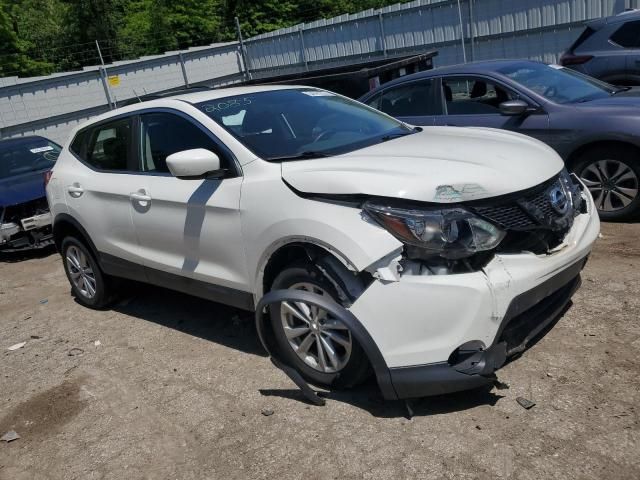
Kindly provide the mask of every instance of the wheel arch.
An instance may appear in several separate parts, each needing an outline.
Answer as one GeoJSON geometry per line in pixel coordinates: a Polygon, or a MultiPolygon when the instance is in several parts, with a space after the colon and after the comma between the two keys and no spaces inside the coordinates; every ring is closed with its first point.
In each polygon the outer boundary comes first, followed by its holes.
{"type": "Polygon", "coordinates": [[[365,272],[358,272],[354,265],[340,252],[320,242],[307,238],[302,239],[291,239],[285,243],[274,244],[263,257],[256,281],[255,298],[256,304],[263,295],[269,291],[277,275],[288,265],[298,260],[307,261],[318,265],[322,271],[330,270],[332,274],[338,277],[341,283],[340,287],[345,290],[347,295],[352,298],[359,296],[367,282],[369,274],[365,272]]]}
{"type": "Polygon", "coordinates": [[[640,146],[624,140],[604,139],[606,140],[595,140],[581,145],[569,154],[566,161],[567,166],[570,170],[577,165],[581,158],[586,152],[597,148],[608,149],[622,149],[636,153],[640,159],[640,146]]]}
{"type": "Polygon", "coordinates": [[[88,233],[80,223],[73,217],[67,214],[61,213],[56,216],[53,223],[53,231],[54,241],[57,251],[61,253],[61,249],[62,243],[65,237],[72,235],[74,236],[84,243],[91,251],[97,261],[99,261],[99,256],[98,251],[88,233]]]}

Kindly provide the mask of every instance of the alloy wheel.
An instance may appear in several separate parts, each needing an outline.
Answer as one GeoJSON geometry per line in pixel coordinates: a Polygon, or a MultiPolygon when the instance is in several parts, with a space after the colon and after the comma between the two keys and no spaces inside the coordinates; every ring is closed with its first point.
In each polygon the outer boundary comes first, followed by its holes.
{"type": "Polygon", "coordinates": [[[623,209],[632,203],[638,195],[639,187],[639,179],[635,172],[625,163],[617,160],[609,159],[594,162],[585,167],[581,174],[581,179],[590,191],[599,210],[605,212],[613,212],[623,209]]]}
{"type": "MultiPolygon", "coordinates": [[[[335,373],[343,369],[348,362],[352,351],[352,341],[351,334],[347,327],[322,308],[302,302],[286,302],[281,302],[281,320],[285,335],[291,347],[301,360],[315,370],[324,373],[335,373]]],[[[303,290],[323,296],[330,296],[327,292],[316,285],[304,282],[291,285],[291,289],[303,290]]]]}
{"type": "Polygon", "coordinates": [[[94,272],[89,264],[87,256],[80,249],[75,246],[71,246],[67,249],[66,256],[66,261],[71,281],[76,288],[83,296],[90,299],[94,297],[96,293],[96,280],[94,272]]]}

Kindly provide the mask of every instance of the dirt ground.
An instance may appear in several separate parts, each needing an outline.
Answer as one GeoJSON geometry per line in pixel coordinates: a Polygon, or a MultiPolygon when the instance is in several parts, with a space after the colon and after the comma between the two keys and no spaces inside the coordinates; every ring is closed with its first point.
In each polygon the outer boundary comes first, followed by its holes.
{"type": "Polygon", "coordinates": [[[219,479],[298,478],[302,479],[389,478],[640,479],[640,225],[606,225],[585,273],[573,306],[550,333],[519,359],[498,372],[510,389],[469,392],[414,402],[415,418],[407,420],[402,402],[383,402],[373,385],[330,396],[325,408],[305,404],[291,382],[263,356],[250,315],[184,295],[148,287],[133,288],[129,297],[107,312],[85,310],[72,300],[59,256],[51,251],[26,258],[7,254],[0,256],[0,435],[13,428],[22,437],[10,443],[0,442],[0,479],[219,479]],[[515,400],[519,395],[537,402],[531,410],[524,410],[515,400]],[[11,352],[7,348],[25,340],[27,346],[11,352]]]}

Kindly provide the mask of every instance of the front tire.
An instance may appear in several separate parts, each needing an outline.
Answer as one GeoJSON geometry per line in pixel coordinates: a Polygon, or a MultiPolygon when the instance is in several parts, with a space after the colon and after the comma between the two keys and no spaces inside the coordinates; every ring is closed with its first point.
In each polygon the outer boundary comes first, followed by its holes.
{"type": "Polygon", "coordinates": [[[110,304],[114,297],[110,279],[101,270],[92,252],[80,241],[74,237],[66,237],[62,242],[61,247],[64,269],[72,289],[72,293],[78,302],[84,306],[93,309],[102,309],[110,304]]]}
{"type": "Polygon", "coordinates": [[[572,169],[591,192],[601,219],[607,221],[623,221],[637,219],[640,215],[640,164],[634,151],[621,148],[595,148],[580,157],[572,169]]]}
{"type": "MultiPolygon", "coordinates": [[[[320,308],[299,302],[283,302],[270,306],[270,318],[277,345],[285,359],[309,382],[317,385],[341,388],[353,386],[365,380],[369,372],[369,366],[366,354],[346,326],[320,308]]],[[[292,289],[303,290],[323,296],[329,296],[335,303],[340,303],[336,288],[337,282],[329,280],[321,270],[312,265],[301,263],[286,268],[275,279],[272,285],[272,290],[292,289]]]]}

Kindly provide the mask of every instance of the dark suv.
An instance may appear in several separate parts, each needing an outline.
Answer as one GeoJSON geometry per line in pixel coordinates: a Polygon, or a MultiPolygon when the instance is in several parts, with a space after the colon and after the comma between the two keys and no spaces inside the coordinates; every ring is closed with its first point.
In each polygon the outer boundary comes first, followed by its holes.
{"type": "Polygon", "coordinates": [[[614,16],[598,19],[586,24],[586,28],[565,54],[559,59],[562,65],[576,70],[615,85],[632,86],[640,85],[640,10],[631,10],[614,16]]]}

